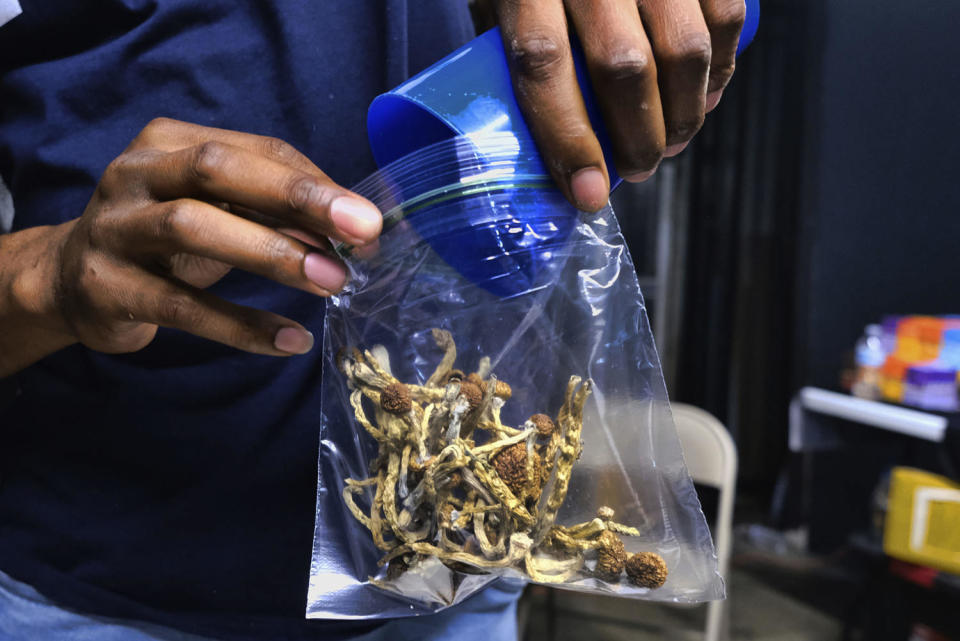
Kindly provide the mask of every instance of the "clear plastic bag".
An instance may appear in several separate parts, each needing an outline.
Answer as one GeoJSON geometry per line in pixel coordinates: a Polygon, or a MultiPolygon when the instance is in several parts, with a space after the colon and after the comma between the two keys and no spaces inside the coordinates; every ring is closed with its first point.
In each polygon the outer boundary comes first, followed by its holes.
{"type": "Polygon", "coordinates": [[[683,458],[633,264],[610,207],[595,215],[576,212],[552,185],[531,143],[508,135],[446,140],[392,164],[354,188],[385,211],[385,228],[378,250],[339,248],[349,259],[352,279],[344,293],[329,300],[325,326],[317,516],[307,612],[312,618],[386,618],[436,611],[460,601],[502,575],[573,589],[676,602],[696,602],[724,597],[710,535],[683,458]]]}

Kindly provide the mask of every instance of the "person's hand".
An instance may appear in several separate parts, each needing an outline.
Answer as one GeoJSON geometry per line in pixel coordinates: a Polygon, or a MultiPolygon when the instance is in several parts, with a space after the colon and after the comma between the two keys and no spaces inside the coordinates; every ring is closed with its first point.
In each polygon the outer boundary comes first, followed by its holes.
{"type": "Polygon", "coordinates": [[[276,139],[160,119],[152,121],[106,170],[81,218],[62,225],[52,302],[67,334],[94,350],[112,353],[137,351],[151,342],[159,326],[178,329],[250,352],[275,355],[303,354],[313,346],[313,336],[299,324],[279,315],[230,303],[204,290],[236,267],[322,297],[338,291],[346,281],[345,268],[331,253],[327,237],[362,247],[376,240],[382,228],[381,214],[372,203],[337,185],[296,149],[276,139]]]}
{"type": "Polygon", "coordinates": [[[736,47],[745,16],[745,0],[517,0],[493,0],[513,78],[516,96],[553,176],[569,200],[582,209],[595,212],[607,202],[610,186],[601,148],[590,126],[574,71],[568,30],[575,32],[582,44],[593,91],[613,143],[613,157],[618,174],[625,180],[638,183],[652,175],[663,157],[679,154],[701,127],[705,113],[715,107],[734,71],[736,47]]]}

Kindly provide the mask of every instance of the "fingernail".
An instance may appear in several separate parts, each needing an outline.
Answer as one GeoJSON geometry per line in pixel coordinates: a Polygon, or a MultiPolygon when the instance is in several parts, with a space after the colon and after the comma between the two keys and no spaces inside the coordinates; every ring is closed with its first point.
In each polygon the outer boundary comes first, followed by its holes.
{"type": "Polygon", "coordinates": [[[304,260],[304,274],[313,283],[330,292],[338,292],[346,281],[346,272],[343,266],[336,261],[322,254],[314,252],[308,254],[304,260]]]}
{"type": "Polygon", "coordinates": [[[378,235],[382,226],[382,215],[375,207],[362,200],[347,196],[342,196],[333,200],[330,206],[330,213],[332,221],[338,230],[355,240],[364,243],[368,242],[378,235]]]}
{"type": "Polygon", "coordinates": [[[706,96],[705,107],[705,111],[708,112],[712,111],[718,104],[721,98],[723,93],[723,89],[719,89],[709,93],[706,96]]]}
{"type": "Polygon", "coordinates": [[[642,182],[648,179],[656,173],[656,169],[647,171],[621,175],[625,181],[633,183],[642,182]]]}
{"type": "Polygon", "coordinates": [[[298,328],[290,327],[286,327],[280,329],[275,336],[274,343],[275,349],[292,354],[303,354],[309,351],[313,347],[314,339],[312,333],[298,328]]]}
{"type": "Polygon", "coordinates": [[[602,208],[607,202],[609,198],[609,192],[606,181],[602,171],[595,167],[589,167],[578,170],[570,179],[570,187],[575,203],[581,210],[593,212],[602,208]]]}
{"type": "Polygon", "coordinates": [[[672,157],[677,155],[683,151],[688,145],[690,141],[668,146],[664,151],[664,157],[672,157]]]}

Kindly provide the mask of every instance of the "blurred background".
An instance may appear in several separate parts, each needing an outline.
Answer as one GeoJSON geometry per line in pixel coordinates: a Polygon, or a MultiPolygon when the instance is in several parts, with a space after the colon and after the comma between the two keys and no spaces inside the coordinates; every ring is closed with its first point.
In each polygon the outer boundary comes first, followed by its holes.
{"type": "MultiPolygon", "coordinates": [[[[958,131],[960,3],[946,0],[762,0],[760,29],[721,102],[687,152],[665,163],[654,179],[642,185],[624,185],[612,198],[633,254],[650,313],[672,401],[701,408],[712,414],[732,437],[738,456],[726,601],[721,624],[708,631],[706,608],[684,609],[577,595],[532,586],[521,603],[520,622],[524,639],[827,639],[960,640],[960,420],[957,413],[957,371],[960,359],[960,307],[960,135],[958,131]]],[[[709,520],[716,519],[719,491],[703,485],[700,495],[709,520]]]]}

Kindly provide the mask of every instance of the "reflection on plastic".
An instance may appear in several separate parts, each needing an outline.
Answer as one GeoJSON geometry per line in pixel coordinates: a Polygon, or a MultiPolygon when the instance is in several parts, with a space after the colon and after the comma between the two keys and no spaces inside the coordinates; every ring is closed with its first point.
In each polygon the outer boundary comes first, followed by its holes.
{"type": "MultiPolygon", "coordinates": [[[[529,139],[520,139],[510,131],[480,137],[476,135],[442,141],[405,158],[353,188],[359,193],[368,195],[384,211],[384,229],[400,224],[414,227],[417,242],[430,244],[435,252],[469,281],[500,297],[506,298],[527,292],[543,279],[545,269],[554,264],[552,246],[565,240],[576,223],[577,211],[569,205],[545,206],[542,194],[555,191],[551,179],[544,172],[535,148],[529,139]]],[[[380,239],[380,253],[387,255],[408,249],[391,245],[389,236],[380,239]]],[[[349,248],[339,247],[342,254],[349,248]]]]}
{"type": "MultiPolygon", "coordinates": [[[[519,426],[534,412],[557,413],[570,375],[588,377],[594,385],[583,419],[583,456],[575,466],[557,523],[567,525],[592,520],[600,506],[613,507],[618,521],[640,529],[640,536],[623,536],[628,552],[654,551],[665,559],[670,572],[665,586],[651,591],[624,580],[612,585],[593,576],[590,560],[563,588],[685,603],[720,598],[723,593],[709,532],[684,464],[634,268],[612,211],[608,207],[597,215],[579,216],[531,163],[527,143],[510,135],[496,144],[501,153],[482,157],[465,137],[438,144],[372,176],[355,189],[389,214],[378,255],[350,262],[352,281],[345,292],[330,299],[325,324],[317,514],[307,613],[311,618],[385,618],[432,612],[458,602],[500,576],[521,576],[515,567],[500,568],[489,574],[463,574],[427,557],[390,584],[390,592],[374,587],[369,578],[385,579],[387,573],[377,562],[384,556],[346,506],[340,494],[347,478],[364,479],[378,445],[355,421],[346,380],[336,365],[343,349],[361,346],[389,356],[389,368],[400,381],[424,383],[442,355],[430,333],[435,326],[450,332],[458,346],[457,367],[473,372],[487,356],[491,372],[514,389],[501,414],[505,424],[519,426]],[[466,275],[451,257],[465,252],[484,267],[482,272],[466,275]],[[509,280],[511,296],[500,296],[493,283],[509,280]],[[473,243],[478,232],[497,242],[473,243]]],[[[373,496],[356,498],[369,504],[373,496]]]]}

